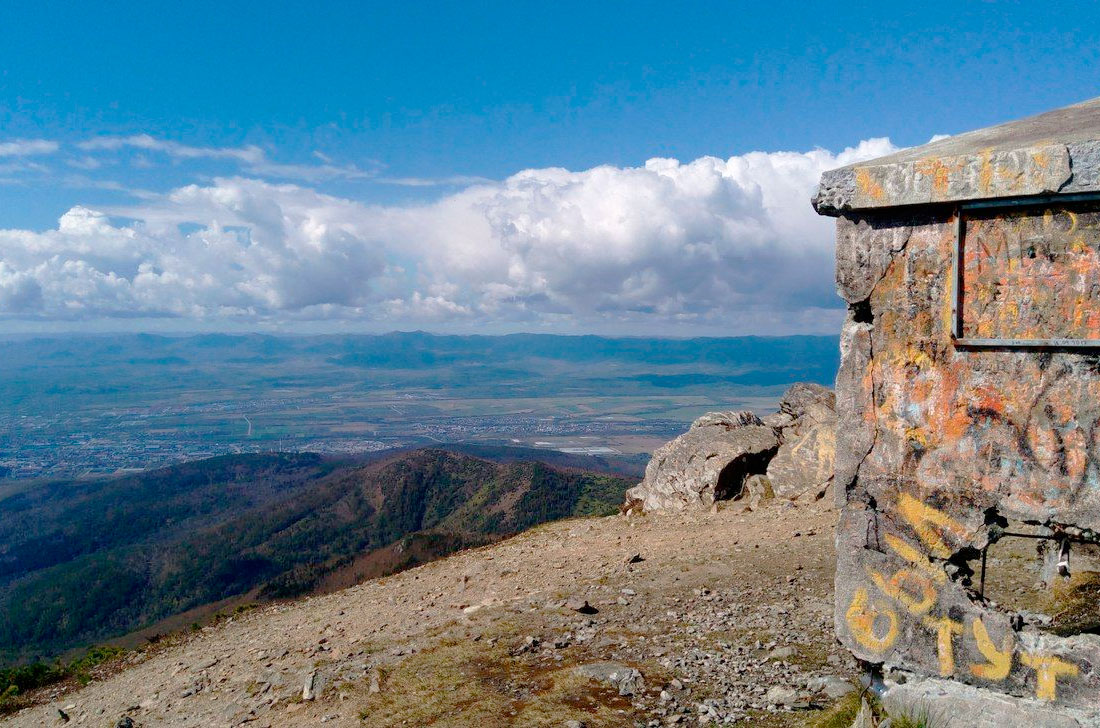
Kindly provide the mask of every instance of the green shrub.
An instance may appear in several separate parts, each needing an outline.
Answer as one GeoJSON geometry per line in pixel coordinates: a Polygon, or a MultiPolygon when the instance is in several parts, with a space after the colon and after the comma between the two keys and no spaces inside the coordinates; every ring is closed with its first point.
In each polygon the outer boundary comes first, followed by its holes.
{"type": "Polygon", "coordinates": [[[126,652],[123,648],[104,645],[91,647],[81,656],[66,664],[59,662],[51,664],[40,662],[0,668],[0,714],[11,712],[24,706],[22,698],[30,691],[73,678],[82,684],[87,684],[92,678],[91,672],[95,667],[115,659],[126,652]]]}

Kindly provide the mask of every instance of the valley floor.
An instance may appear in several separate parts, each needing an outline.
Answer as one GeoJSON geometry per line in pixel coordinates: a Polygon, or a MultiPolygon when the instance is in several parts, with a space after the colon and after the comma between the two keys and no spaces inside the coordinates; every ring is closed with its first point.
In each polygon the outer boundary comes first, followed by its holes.
{"type": "Polygon", "coordinates": [[[494,546],[468,551],[394,576],[365,583],[334,594],[258,609],[199,632],[181,644],[148,652],[119,673],[6,718],[2,726],[61,725],[60,707],[76,725],[106,728],[128,715],[136,726],[333,726],[576,727],[681,725],[802,726],[828,702],[821,688],[837,693],[855,668],[832,638],[833,512],[822,506],[771,502],[759,511],[576,519],[544,525],[494,546]],[[574,610],[586,600],[597,612],[588,614],[574,610]]]}

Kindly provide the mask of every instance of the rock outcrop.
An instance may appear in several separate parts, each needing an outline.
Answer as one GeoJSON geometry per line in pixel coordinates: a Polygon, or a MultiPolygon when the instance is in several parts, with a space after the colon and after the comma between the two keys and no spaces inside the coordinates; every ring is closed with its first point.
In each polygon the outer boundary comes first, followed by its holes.
{"type": "Polygon", "coordinates": [[[695,421],[687,432],[658,449],[647,466],[645,478],[641,484],[627,491],[625,508],[648,511],[665,509],[708,508],[717,500],[739,496],[747,477],[763,472],[780,445],[775,429],[761,421],[753,412],[734,412],[707,413],[695,421]]]}
{"type": "Polygon", "coordinates": [[[835,452],[836,408],[835,394],[831,390],[816,384],[799,383],[792,386],[785,395],[775,419],[781,446],[767,468],[767,476],[776,497],[782,498],[817,499],[822,498],[833,480],[835,452]]]}
{"type": "Polygon", "coordinates": [[[819,385],[799,383],[791,387],[784,396],[778,412],[763,419],[748,411],[707,413],[695,421],[687,432],[658,449],[648,464],[644,481],[628,491],[623,509],[643,511],[709,508],[718,500],[744,497],[753,509],[763,499],[774,497],[819,499],[831,484],[835,449],[835,398],[830,390],[819,385]]]}

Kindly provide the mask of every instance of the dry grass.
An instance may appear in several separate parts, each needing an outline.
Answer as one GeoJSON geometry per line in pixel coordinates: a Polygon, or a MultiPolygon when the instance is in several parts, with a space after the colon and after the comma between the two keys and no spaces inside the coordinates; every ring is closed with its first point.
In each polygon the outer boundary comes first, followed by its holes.
{"type": "Polygon", "coordinates": [[[380,728],[392,726],[435,726],[485,728],[520,726],[560,728],[566,720],[578,720],[593,728],[610,728],[627,724],[632,711],[630,701],[607,687],[576,674],[571,663],[545,666],[511,656],[502,643],[492,646],[485,640],[445,639],[432,648],[413,655],[396,666],[384,677],[381,693],[367,697],[361,715],[367,725],[380,728]]]}
{"type": "Polygon", "coordinates": [[[1050,612],[1054,615],[1049,631],[1064,636],[1085,633],[1094,633],[1100,631],[1100,572],[1092,571],[1080,571],[1073,574],[1069,579],[1057,581],[1050,596],[1050,612]]]}
{"type": "Polygon", "coordinates": [[[860,710],[861,704],[861,696],[859,692],[852,692],[842,698],[822,713],[815,716],[807,724],[807,728],[850,728],[860,710]]]}

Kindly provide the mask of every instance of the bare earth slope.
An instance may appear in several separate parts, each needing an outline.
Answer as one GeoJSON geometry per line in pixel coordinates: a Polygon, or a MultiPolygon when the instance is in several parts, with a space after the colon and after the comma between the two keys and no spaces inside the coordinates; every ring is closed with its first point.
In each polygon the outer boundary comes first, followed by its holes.
{"type": "Polygon", "coordinates": [[[580,720],[586,727],[684,724],[803,725],[814,707],[827,703],[820,678],[853,674],[832,636],[833,513],[822,506],[773,502],[760,511],[576,519],[544,525],[496,545],[469,551],[387,578],[371,581],[333,594],[258,610],[201,631],[184,643],[141,656],[116,675],[7,718],[2,726],[60,725],[59,707],[71,717],[71,725],[112,726],[128,715],[136,726],[478,726],[564,726],[580,720]],[[586,599],[597,613],[576,611],[586,599]]]}

